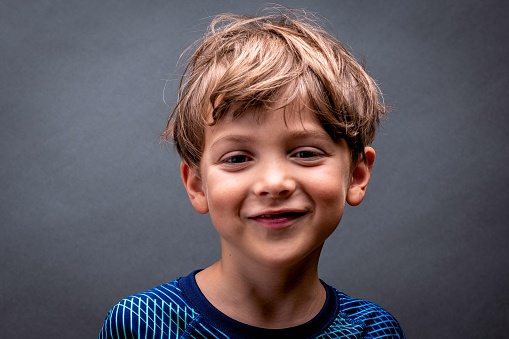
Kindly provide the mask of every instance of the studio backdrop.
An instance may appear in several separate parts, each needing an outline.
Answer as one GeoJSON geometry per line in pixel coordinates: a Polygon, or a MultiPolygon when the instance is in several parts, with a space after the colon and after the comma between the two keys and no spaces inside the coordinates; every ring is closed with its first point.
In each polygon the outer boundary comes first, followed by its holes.
{"type": "MultiPolygon", "coordinates": [[[[0,333],[3,338],[95,338],[109,309],[121,298],[169,281],[215,262],[219,257],[218,238],[207,216],[198,215],[192,208],[180,181],[178,157],[171,147],[158,140],[175,99],[182,68],[178,61],[180,54],[202,34],[212,16],[225,12],[255,14],[267,4],[255,1],[28,1],[0,1],[0,333]]],[[[409,338],[502,338],[509,331],[509,232],[508,147],[507,134],[509,130],[508,5],[506,1],[352,1],[334,0],[284,1],[280,5],[305,9],[324,18],[322,24],[352,50],[376,80],[392,110],[383,123],[375,143],[377,158],[367,196],[361,206],[348,208],[338,229],[325,245],[320,265],[320,278],[348,294],[384,305],[400,322],[409,338]]]]}

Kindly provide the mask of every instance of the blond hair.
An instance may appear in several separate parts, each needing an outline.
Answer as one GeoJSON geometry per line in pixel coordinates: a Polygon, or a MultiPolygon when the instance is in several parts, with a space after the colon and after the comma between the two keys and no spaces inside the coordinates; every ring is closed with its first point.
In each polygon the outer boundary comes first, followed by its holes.
{"type": "Polygon", "coordinates": [[[237,117],[250,107],[276,108],[274,104],[284,95],[287,105],[296,99],[304,99],[310,105],[318,120],[333,140],[345,139],[351,151],[353,161],[364,155],[364,147],[372,143],[381,117],[386,111],[378,86],[351,54],[339,41],[313,22],[304,11],[294,11],[278,8],[277,13],[256,17],[250,17],[232,14],[223,14],[214,18],[203,38],[198,41],[199,45],[190,57],[181,80],[178,95],[178,102],[169,117],[166,128],[162,135],[163,140],[171,139],[182,159],[192,167],[199,167],[204,145],[204,133],[206,126],[215,124],[227,114],[237,117]]]}

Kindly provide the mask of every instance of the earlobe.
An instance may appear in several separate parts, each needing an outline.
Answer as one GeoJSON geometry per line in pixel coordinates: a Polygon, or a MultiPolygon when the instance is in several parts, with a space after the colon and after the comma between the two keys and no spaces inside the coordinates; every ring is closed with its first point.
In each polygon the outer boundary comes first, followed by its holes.
{"type": "Polygon", "coordinates": [[[199,213],[204,214],[208,212],[208,205],[205,192],[204,192],[201,178],[199,174],[186,163],[187,162],[181,161],[180,167],[181,177],[185,188],[189,197],[191,203],[195,209],[199,213]]]}
{"type": "Polygon", "coordinates": [[[370,178],[371,170],[375,160],[376,154],[373,148],[368,146],[369,147],[365,147],[365,159],[359,159],[352,172],[350,186],[348,190],[346,200],[348,204],[352,206],[356,206],[360,204],[365,196],[368,185],[370,178]]]}

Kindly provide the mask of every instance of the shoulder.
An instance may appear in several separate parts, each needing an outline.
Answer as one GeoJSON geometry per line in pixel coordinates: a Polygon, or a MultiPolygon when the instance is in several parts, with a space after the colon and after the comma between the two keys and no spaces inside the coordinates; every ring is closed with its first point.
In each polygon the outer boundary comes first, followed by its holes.
{"type": "Polygon", "coordinates": [[[340,307],[340,315],[351,322],[363,326],[366,337],[378,338],[382,337],[393,338],[405,338],[405,337],[400,325],[393,315],[376,303],[366,300],[354,298],[351,297],[342,292],[335,290],[337,295],[340,307]]]}
{"type": "Polygon", "coordinates": [[[178,306],[181,308],[186,308],[187,304],[183,298],[182,293],[178,285],[178,280],[175,280],[169,283],[160,285],[151,289],[128,297],[123,299],[113,307],[112,311],[128,311],[132,313],[141,313],[145,312],[152,313],[157,312],[162,310],[170,312],[178,306]]]}
{"type": "Polygon", "coordinates": [[[144,292],[133,295],[123,299],[110,310],[105,320],[98,338],[115,338],[136,337],[148,335],[165,335],[170,338],[179,338],[180,332],[184,332],[187,325],[192,322],[196,315],[193,309],[187,304],[179,287],[178,279],[169,283],[160,285],[144,292]]]}

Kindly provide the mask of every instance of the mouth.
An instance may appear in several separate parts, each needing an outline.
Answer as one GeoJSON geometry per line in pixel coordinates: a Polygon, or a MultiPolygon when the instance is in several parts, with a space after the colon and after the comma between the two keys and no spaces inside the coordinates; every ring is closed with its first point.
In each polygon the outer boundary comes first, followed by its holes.
{"type": "Polygon", "coordinates": [[[287,218],[291,218],[293,219],[301,217],[305,213],[303,212],[283,212],[279,213],[270,213],[258,215],[252,218],[255,219],[272,219],[287,218]]]}
{"type": "Polygon", "coordinates": [[[261,214],[248,218],[259,223],[269,228],[283,228],[293,224],[291,223],[305,215],[305,212],[297,211],[287,211],[285,212],[273,212],[261,214]]]}

